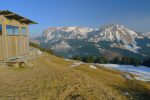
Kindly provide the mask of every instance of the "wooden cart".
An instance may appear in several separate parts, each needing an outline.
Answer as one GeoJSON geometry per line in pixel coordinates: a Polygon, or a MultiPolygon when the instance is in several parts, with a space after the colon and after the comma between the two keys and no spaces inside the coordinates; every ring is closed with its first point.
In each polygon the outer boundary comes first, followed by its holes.
{"type": "MultiPolygon", "coordinates": [[[[27,62],[27,61],[31,60],[35,60],[36,61],[37,54],[37,51],[35,51],[33,52],[32,50],[32,54],[21,56],[15,58],[5,61],[0,61],[0,65],[6,65],[11,66],[15,64],[18,64],[20,68],[24,68],[27,62]]],[[[35,65],[36,63],[35,61],[35,65]]]]}

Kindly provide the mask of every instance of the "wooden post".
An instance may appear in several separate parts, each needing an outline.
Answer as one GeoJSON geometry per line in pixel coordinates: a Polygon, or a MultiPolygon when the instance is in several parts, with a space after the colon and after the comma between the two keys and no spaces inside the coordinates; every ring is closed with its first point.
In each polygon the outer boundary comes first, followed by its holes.
{"type": "MultiPolygon", "coordinates": [[[[3,50],[3,33],[1,33],[0,36],[0,60],[3,60],[3,55],[4,57],[3,50]]],[[[2,29],[2,24],[3,20],[2,16],[0,16],[0,23],[2,29]]]]}
{"type": "Polygon", "coordinates": [[[26,43],[27,47],[26,48],[28,54],[29,52],[29,28],[27,24],[26,27],[26,33],[27,31],[26,35],[27,33],[26,38],[26,43]]]}
{"type": "Polygon", "coordinates": [[[22,37],[21,24],[20,22],[18,26],[19,30],[19,32],[18,41],[17,39],[18,45],[17,43],[18,47],[18,56],[23,53],[21,51],[22,47],[19,47],[23,44],[22,43],[21,39],[22,37]],[[20,46],[20,44],[21,44],[21,45],[20,46]]]}
{"type": "Polygon", "coordinates": [[[5,23],[6,19],[7,18],[3,17],[2,26],[2,39],[3,43],[2,41],[3,49],[3,58],[4,60],[8,60],[8,51],[7,38],[6,25],[6,21],[5,23]]]}

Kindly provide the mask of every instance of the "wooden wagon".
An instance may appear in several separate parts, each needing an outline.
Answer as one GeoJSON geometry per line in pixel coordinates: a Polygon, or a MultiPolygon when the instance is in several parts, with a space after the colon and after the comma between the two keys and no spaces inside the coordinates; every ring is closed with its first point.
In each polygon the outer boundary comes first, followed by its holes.
{"type": "Polygon", "coordinates": [[[37,24],[37,23],[33,21],[19,15],[7,10],[0,10],[0,63],[19,63],[20,66],[22,66],[25,60],[27,60],[28,57],[27,56],[29,53],[29,31],[28,26],[31,24],[37,24]]]}

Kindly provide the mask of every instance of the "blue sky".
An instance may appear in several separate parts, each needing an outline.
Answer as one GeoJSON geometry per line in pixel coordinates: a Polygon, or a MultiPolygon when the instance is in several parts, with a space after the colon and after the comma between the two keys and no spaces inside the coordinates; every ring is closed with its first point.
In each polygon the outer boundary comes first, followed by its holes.
{"type": "Polygon", "coordinates": [[[9,10],[14,12],[31,19],[38,22],[40,24],[30,26],[30,32],[32,37],[35,36],[42,34],[43,30],[49,27],[58,26],[85,26],[93,28],[98,28],[105,24],[116,23],[122,24],[130,28],[131,29],[142,32],[149,31],[150,31],[150,0],[2,0],[0,4],[0,10],[9,10]]]}

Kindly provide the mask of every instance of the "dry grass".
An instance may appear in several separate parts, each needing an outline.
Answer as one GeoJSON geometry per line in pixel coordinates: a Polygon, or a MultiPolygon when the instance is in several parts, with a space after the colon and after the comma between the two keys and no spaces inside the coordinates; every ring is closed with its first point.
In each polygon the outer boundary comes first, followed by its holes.
{"type": "Polygon", "coordinates": [[[106,85],[110,88],[112,88],[113,91],[112,92],[114,91],[120,93],[122,96],[125,95],[127,99],[134,100],[149,100],[150,96],[150,83],[146,82],[138,81],[133,79],[133,80],[126,79],[123,75],[127,73],[122,73],[122,72],[111,69],[106,68],[102,67],[98,67],[97,66],[98,70],[88,68],[87,65],[83,65],[81,66],[74,69],[76,69],[82,72],[83,72],[88,75],[92,78],[94,78],[94,80],[98,80],[102,82],[102,83],[106,85]],[[127,93],[129,94],[126,94],[127,93]]]}
{"type": "MultiPolygon", "coordinates": [[[[136,98],[136,99],[141,98],[136,95],[132,94],[133,89],[138,90],[148,91],[150,90],[150,86],[148,83],[140,82],[136,82],[136,85],[140,86],[141,88],[133,85],[134,81],[127,80],[122,77],[122,73],[120,72],[108,69],[101,68],[94,70],[96,69],[91,69],[88,64],[83,64],[78,67],[72,68],[68,66],[72,65],[73,61],[66,61],[62,58],[58,58],[58,57],[46,54],[43,54],[43,55],[39,57],[35,60],[29,61],[26,67],[24,68],[8,67],[4,68],[0,68],[0,100],[126,100],[132,97],[133,99],[136,98]],[[128,91],[130,94],[130,96],[126,96],[123,91],[128,91]],[[35,64],[36,61],[36,66],[35,64]]],[[[142,93],[144,92],[139,92],[142,93]]]]}

